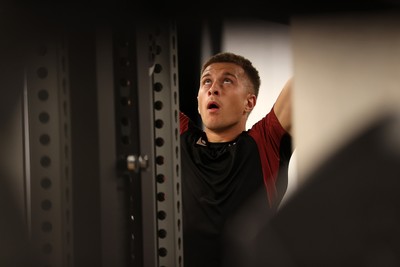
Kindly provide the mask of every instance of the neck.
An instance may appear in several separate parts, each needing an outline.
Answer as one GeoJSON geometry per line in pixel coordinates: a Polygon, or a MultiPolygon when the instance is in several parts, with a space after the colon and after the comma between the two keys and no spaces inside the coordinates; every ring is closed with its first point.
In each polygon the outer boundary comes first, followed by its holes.
{"type": "Polygon", "coordinates": [[[208,141],[213,143],[224,142],[229,142],[235,140],[245,129],[245,127],[238,127],[233,129],[225,130],[214,130],[207,128],[204,130],[207,136],[208,141]]]}

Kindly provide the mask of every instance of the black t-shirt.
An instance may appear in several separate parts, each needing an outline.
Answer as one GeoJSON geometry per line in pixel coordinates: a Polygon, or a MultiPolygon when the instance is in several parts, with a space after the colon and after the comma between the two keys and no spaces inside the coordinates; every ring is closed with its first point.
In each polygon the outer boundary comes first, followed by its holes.
{"type": "Polygon", "coordinates": [[[182,186],[184,265],[188,267],[212,267],[222,266],[222,259],[224,251],[224,235],[227,223],[240,209],[241,205],[254,195],[261,191],[265,196],[265,212],[273,212],[271,194],[281,199],[283,195],[278,196],[275,185],[280,164],[280,156],[281,142],[286,133],[277,120],[275,114],[271,111],[271,115],[266,117],[248,131],[243,131],[234,141],[223,143],[209,143],[207,137],[203,131],[197,127],[182,113],[180,117],[181,129],[181,163],[182,167],[181,180],[182,186]]]}

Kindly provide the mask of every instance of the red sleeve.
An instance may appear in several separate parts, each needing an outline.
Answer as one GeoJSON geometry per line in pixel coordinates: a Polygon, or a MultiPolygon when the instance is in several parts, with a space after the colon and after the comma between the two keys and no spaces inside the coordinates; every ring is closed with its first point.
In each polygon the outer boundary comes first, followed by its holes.
{"type": "Polygon", "coordinates": [[[261,162],[265,186],[268,194],[268,199],[271,207],[276,206],[277,193],[276,182],[280,164],[280,149],[282,137],[287,133],[281,125],[272,108],[270,112],[262,119],[252,126],[252,127],[249,131],[249,135],[254,139],[257,145],[261,162]]]}
{"type": "Polygon", "coordinates": [[[179,115],[180,127],[180,135],[184,133],[188,128],[189,122],[189,118],[182,112],[181,111],[179,115]]]}

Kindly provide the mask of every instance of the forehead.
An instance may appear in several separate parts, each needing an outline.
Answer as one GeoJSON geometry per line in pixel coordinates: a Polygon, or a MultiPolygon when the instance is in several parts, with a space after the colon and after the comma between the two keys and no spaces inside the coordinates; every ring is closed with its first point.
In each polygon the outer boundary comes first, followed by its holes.
{"type": "Polygon", "coordinates": [[[215,75],[230,75],[239,76],[244,74],[244,72],[243,68],[236,64],[234,63],[230,63],[220,62],[218,63],[213,63],[208,66],[207,67],[202,74],[202,76],[215,75]]]}

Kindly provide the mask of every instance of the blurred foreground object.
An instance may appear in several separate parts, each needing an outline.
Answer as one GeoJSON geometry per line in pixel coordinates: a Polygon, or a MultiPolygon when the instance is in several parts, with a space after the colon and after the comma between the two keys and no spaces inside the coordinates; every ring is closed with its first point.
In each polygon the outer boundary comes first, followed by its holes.
{"type": "Polygon", "coordinates": [[[258,235],[250,242],[240,248],[235,255],[237,262],[246,262],[246,266],[400,266],[400,114],[388,114],[375,121],[342,147],[312,173],[307,181],[280,210],[277,215],[272,218],[258,230],[258,235]]]}

